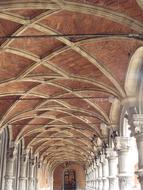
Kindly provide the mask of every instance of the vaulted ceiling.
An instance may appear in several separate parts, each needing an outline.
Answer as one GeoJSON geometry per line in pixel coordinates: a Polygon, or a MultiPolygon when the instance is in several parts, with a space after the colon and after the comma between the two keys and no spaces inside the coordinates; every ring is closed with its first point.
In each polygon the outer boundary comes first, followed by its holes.
{"type": "Polygon", "coordinates": [[[126,37],[118,34],[139,34],[143,33],[143,4],[141,0],[72,0],[59,0],[27,1],[7,0],[0,3],[0,36],[3,36],[0,40],[0,123],[2,128],[8,125],[10,129],[11,139],[16,142],[23,137],[26,148],[32,147],[34,153],[38,154],[54,166],[64,161],[75,161],[85,163],[90,159],[91,152],[93,148],[92,140],[95,135],[102,140],[104,138],[100,128],[101,124],[104,123],[109,126],[112,122],[110,116],[110,112],[112,104],[112,97],[121,100],[126,97],[126,92],[124,86],[126,74],[129,62],[136,49],[143,44],[141,40],[126,37]],[[94,38],[85,36],[81,37],[69,37],[63,36],[50,38],[46,37],[12,38],[9,36],[29,36],[73,34],[97,34],[104,33],[117,34],[114,36],[104,36],[100,38],[94,38]],[[3,38],[8,35],[9,38],[3,38]]]}

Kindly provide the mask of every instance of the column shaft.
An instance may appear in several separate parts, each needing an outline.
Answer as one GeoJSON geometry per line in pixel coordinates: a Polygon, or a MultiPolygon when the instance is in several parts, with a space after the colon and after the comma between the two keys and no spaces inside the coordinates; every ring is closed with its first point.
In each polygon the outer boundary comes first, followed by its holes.
{"type": "Polygon", "coordinates": [[[101,161],[98,166],[98,190],[102,190],[103,186],[102,175],[102,166],[101,161]]]}
{"type": "Polygon", "coordinates": [[[27,175],[26,171],[27,167],[27,157],[26,157],[22,155],[21,157],[20,166],[20,170],[19,185],[19,189],[22,190],[26,190],[27,184],[27,175]]]}
{"type": "Polygon", "coordinates": [[[120,190],[131,190],[133,187],[133,172],[131,170],[132,167],[131,166],[132,163],[130,161],[130,156],[129,151],[130,153],[131,138],[125,137],[116,137],[116,145],[117,145],[116,147],[118,151],[118,155],[119,169],[119,175],[118,173],[119,181],[119,186],[120,190]]]}
{"type": "Polygon", "coordinates": [[[96,177],[95,181],[96,179],[95,184],[95,190],[98,190],[98,164],[96,162],[96,168],[95,173],[96,177]]]}
{"type": "Polygon", "coordinates": [[[14,149],[13,148],[9,149],[9,150],[7,154],[6,170],[5,177],[5,181],[4,190],[13,190],[14,176],[14,158],[15,160],[14,149]]]}
{"type": "Polygon", "coordinates": [[[108,178],[108,172],[109,174],[108,169],[108,161],[105,157],[105,155],[103,155],[102,164],[102,176],[103,188],[101,189],[106,190],[110,189],[109,188],[109,182],[107,176],[108,178]]]}
{"type": "Polygon", "coordinates": [[[138,168],[139,168],[136,172],[136,173],[138,176],[139,181],[141,186],[141,189],[143,189],[143,114],[136,114],[134,115],[133,116],[133,122],[135,127],[134,132],[136,140],[138,152],[138,168]]]}
{"type": "Polygon", "coordinates": [[[30,165],[30,171],[29,182],[29,186],[28,190],[34,190],[34,164],[32,162],[30,165]]]}

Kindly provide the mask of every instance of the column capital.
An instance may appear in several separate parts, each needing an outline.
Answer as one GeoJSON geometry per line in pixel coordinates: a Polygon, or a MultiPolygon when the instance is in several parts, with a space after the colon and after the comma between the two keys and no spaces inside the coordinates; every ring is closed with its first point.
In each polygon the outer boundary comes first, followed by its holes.
{"type": "Polygon", "coordinates": [[[109,159],[112,158],[110,159],[115,158],[117,157],[117,152],[112,148],[106,148],[107,159],[108,157],[109,159]]]}
{"type": "Polygon", "coordinates": [[[143,114],[134,114],[133,117],[133,123],[135,127],[135,134],[142,133],[143,133],[143,114]]]}
{"type": "Polygon", "coordinates": [[[100,159],[98,157],[96,160],[96,164],[98,167],[100,163],[100,159]]]}
{"type": "Polygon", "coordinates": [[[26,151],[24,151],[21,156],[21,162],[26,164],[28,160],[29,156],[28,158],[28,155],[26,151]]]}
{"type": "Polygon", "coordinates": [[[127,151],[130,149],[131,145],[131,138],[129,137],[116,137],[115,140],[115,146],[118,151],[122,150],[127,151]]]}
{"type": "Polygon", "coordinates": [[[16,148],[14,147],[10,147],[9,149],[8,147],[7,156],[8,159],[13,159],[14,160],[16,156],[17,152],[16,148]]]}
{"type": "Polygon", "coordinates": [[[105,154],[102,154],[100,157],[100,161],[103,165],[105,163],[106,159],[105,154]]]}

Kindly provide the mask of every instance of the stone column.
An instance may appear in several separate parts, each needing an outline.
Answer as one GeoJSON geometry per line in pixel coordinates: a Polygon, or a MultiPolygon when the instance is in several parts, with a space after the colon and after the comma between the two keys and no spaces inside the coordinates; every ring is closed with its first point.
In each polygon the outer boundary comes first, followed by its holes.
{"type": "Polygon", "coordinates": [[[96,164],[95,159],[93,165],[94,179],[93,177],[94,183],[94,190],[95,190],[96,186],[96,164]]]}
{"type": "Polygon", "coordinates": [[[101,155],[102,170],[102,176],[103,188],[101,189],[106,190],[110,189],[109,188],[109,183],[108,179],[109,171],[108,165],[108,161],[105,156],[105,154],[101,155]]]}
{"type": "Polygon", "coordinates": [[[98,168],[97,166],[98,170],[98,190],[102,190],[103,185],[102,176],[102,165],[99,158],[98,160],[97,158],[97,164],[98,168]]]}
{"type": "Polygon", "coordinates": [[[132,163],[130,161],[129,152],[130,150],[131,138],[127,137],[116,137],[116,146],[118,153],[118,157],[119,171],[118,175],[119,179],[119,186],[120,190],[132,190],[133,186],[133,172],[131,170],[132,167],[131,166],[132,163]]]}
{"type": "Polygon", "coordinates": [[[35,181],[34,176],[34,170],[35,164],[35,160],[30,160],[29,169],[29,183],[28,190],[34,190],[34,179],[35,181]]]}
{"type": "Polygon", "coordinates": [[[96,166],[95,171],[95,177],[96,175],[95,184],[95,190],[98,190],[98,161],[96,159],[95,164],[96,164],[95,168],[96,166]]]}
{"type": "Polygon", "coordinates": [[[27,154],[26,153],[22,155],[21,154],[20,165],[20,170],[19,185],[19,189],[22,190],[26,190],[27,176],[26,172],[27,166],[27,154]]]}
{"type": "Polygon", "coordinates": [[[91,188],[94,189],[94,167],[92,162],[91,169],[91,188]]]}
{"type": "Polygon", "coordinates": [[[14,165],[15,155],[14,148],[9,148],[7,155],[6,170],[5,177],[5,181],[4,190],[14,190],[13,188],[14,182],[14,178],[15,180],[14,175],[14,165]]]}
{"type": "Polygon", "coordinates": [[[89,169],[88,167],[87,174],[87,190],[89,187],[89,169]]]}
{"type": "Polygon", "coordinates": [[[106,151],[108,160],[109,174],[108,179],[109,177],[109,190],[118,190],[118,177],[117,179],[118,170],[117,166],[118,162],[117,155],[116,151],[115,151],[111,148],[107,148],[106,151]]]}
{"type": "Polygon", "coordinates": [[[34,190],[38,190],[38,168],[39,166],[38,161],[35,161],[34,175],[35,180],[34,185],[34,190]]]}
{"type": "Polygon", "coordinates": [[[143,188],[143,114],[134,114],[133,117],[133,122],[135,127],[134,132],[134,133],[136,140],[138,152],[138,168],[139,168],[136,172],[136,173],[138,176],[141,187],[142,190],[143,188]]]}
{"type": "Polygon", "coordinates": [[[88,175],[87,183],[87,187],[89,190],[90,186],[90,166],[88,169],[87,177],[88,175]]]}
{"type": "Polygon", "coordinates": [[[90,180],[89,178],[90,182],[90,186],[89,184],[91,190],[92,188],[92,164],[90,167],[90,180]]]}

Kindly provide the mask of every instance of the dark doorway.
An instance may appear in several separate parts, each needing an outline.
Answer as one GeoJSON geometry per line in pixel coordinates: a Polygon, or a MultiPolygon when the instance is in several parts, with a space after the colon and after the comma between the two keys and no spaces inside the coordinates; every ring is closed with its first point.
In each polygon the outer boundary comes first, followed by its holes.
{"type": "Polygon", "coordinates": [[[64,173],[64,190],[76,190],[76,174],[74,170],[70,169],[66,169],[64,173]]]}

